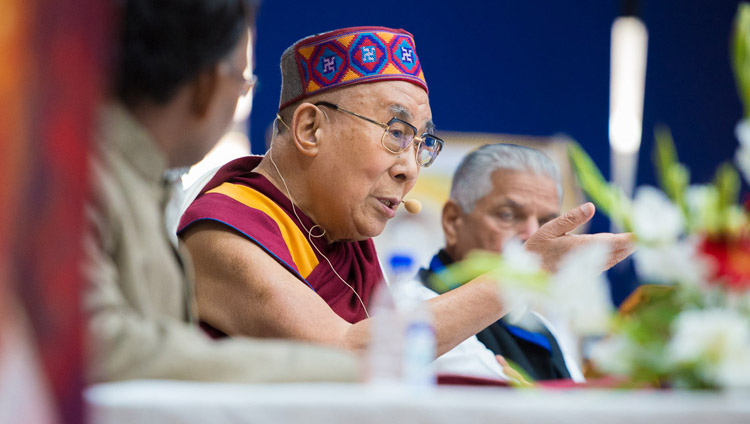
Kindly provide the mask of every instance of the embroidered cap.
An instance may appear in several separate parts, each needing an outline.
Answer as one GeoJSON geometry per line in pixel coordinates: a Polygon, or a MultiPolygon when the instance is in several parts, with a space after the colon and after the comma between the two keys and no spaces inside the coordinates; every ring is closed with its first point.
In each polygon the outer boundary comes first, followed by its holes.
{"type": "Polygon", "coordinates": [[[298,41],[284,51],[281,58],[282,88],[279,110],[301,99],[335,88],[362,83],[386,80],[397,80],[411,82],[428,91],[420,63],[415,51],[415,44],[412,34],[401,29],[393,29],[382,27],[351,27],[311,36],[298,41]]]}

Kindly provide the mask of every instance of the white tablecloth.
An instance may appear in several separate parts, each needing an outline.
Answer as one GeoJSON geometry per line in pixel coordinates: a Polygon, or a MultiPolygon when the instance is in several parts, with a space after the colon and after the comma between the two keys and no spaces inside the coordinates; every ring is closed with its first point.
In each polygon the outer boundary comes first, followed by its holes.
{"type": "Polygon", "coordinates": [[[626,391],[591,389],[524,389],[473,387],[440,387],[430,392],[422,393],[352,384],[291,384],[263,385],[200,383],[164,381],[133,381],[95,385],[88,388],[84,395],[88,407],[90,424],[134,424],[166,423],[175,424],[236,423],[240,424],[261,423],[352,423],[356,424],[413,423],[617,423],[673,423],[750,424],[750,392],[717,393],[713,392],[626,391]]]}

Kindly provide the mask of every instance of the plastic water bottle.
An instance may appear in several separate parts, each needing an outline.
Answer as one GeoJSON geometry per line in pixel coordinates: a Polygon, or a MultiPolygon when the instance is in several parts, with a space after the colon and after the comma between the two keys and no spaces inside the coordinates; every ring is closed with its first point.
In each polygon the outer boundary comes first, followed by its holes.
{"type": "Polygon", "coordinates": [[[403,319],[397,308],[388,286],[384,282],[377,287],[373,297],[371,310],[372,320],[370,327],[370,341],[367,352],[366,363],[366,382],[376,385],[397,385],[401,383],[402,377],[403,327],[403,319]]]}
{"type": "Polygon", "coordinates": [[[370,382],[392,382],[417,389],[435,386],[435,375],[432,363],[435,357],[435,336],[430,309],[419,296],[420,285],[414,278],[413,258],[407,255],[395,255],[389,261],[390,291],[384,285],[375,295],[373,302],[373,322],[371,327],[372,335],[369,356],[370,382]]]}
{"type": "Polygon", "coordinates": [[[410,255],[393,255],[390,261],[393,289],[404,323],[404,333],[402,357],[402,381],[407,385],[417,389],[424,389],[435,385],[435,373],[433,365],[436,351],[436,345],[432,314],[430,308],[419,294],[422,290],[421,285],[415,278],[414,260],[410,255]]]}
{"type": "Polygon", "coordinates": [[[428,388],[435,385],[436,380],[433,362],[435,358],[436,348],[435,334],[432,322],[432,313],[424,302],[418,302],[409,310],[405,312],[407,316],[403,352],[403,379],[406,384],[418,389],[428,388]]]}

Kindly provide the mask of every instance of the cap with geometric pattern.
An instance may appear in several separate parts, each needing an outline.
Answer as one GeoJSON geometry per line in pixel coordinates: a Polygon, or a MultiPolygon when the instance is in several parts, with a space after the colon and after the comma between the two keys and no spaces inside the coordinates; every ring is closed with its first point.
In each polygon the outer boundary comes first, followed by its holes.
{"type": "Polygon", "coordinates": [[[331,89],[362,83],[389,80],[395,80],[411,82],[428,91],[419,59],[416,54],[413,36],[409,32],[399,29],[372,26],[346,28],[315,35],[299,40],[284,52],[281,59],[282,87],[279,110],[294,102],[331,89]]]}

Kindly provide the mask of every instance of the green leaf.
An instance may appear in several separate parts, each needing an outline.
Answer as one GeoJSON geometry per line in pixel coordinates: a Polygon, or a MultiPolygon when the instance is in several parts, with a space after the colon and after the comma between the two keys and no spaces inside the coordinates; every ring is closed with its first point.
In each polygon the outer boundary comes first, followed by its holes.
{"type": "Polygon", "coordinates": [[[685,194],[689,181],[689,172],[686,167],[679,163],[672,135],[668,127],[662,126],[658,126],[655,131],[655,137],[656,143],[653,158],[656,168],[660,186],[667,196],[680,207],[684,212],[688,209],[685,200],[685,194]]]}
{"type": "Polygon", "coordinates": [[[740,185],[740,178],[738,173],[730,164],[725,162],[717,170],[714,181],[714,185],[718,191],[717,213],[719,217],[719,226],[718,230],[723,233],[728,233],[732,230],[735,220],[733,216],[733,208],[737,203],[739,197],[740,185]]]}
{"type": "Polygon", "coordinates": [[[744,106],[745,118],[750,118],[750,4],[743,3],[739,5],[734,24],[734,32],[732,40],[732,62],[739,96],[744,106]]]}
{"type": "Polygon", "coordinates": [[[492,254],[488,253],[485,255],[472,255],[465,260],[452,264],[439,273],[435,274],[431,277],[431,285],[436,288],[438,292],[446,292],[496,268],[501,259],[499,254],[492,254]]]}
{"type": "Polygon", "coordinates": [[[431,283],[439,292],[445,292],[487,273],[499,285],[520,284],[527,288],[539,291],[544,291],[548,288],[549,274],[540,269],[530,271],[522,270],[505,260],[501,254],[483,251],[473,251],[464,260],[450,265],[443,271],[432,276],[431,283]]]}
{"type": "Polygon", "coordinates": [[[568,154],[580,185],[582,189],[590,199],[604,213],[609,216],[610,220],[620,227],[625,231],[632,231],[632,204],[620,187],[616,187],[606,181],[598,168],[588,154],[575,142],[571,142],[568,146],[568,154]]]}

